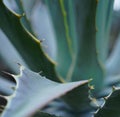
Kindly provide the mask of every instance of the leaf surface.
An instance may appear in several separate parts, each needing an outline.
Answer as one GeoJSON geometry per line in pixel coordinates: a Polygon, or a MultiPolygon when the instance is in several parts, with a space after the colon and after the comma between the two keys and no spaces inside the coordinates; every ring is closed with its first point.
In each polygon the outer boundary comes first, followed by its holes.
{"type": "Polygon", "coordinates": [[[112,19],[113,9],[114,0],[99,0],[98,2],[96,17],[96,31],[97,29],[96,38],[97,48],[98,56],[101,62],[104,63],[105,63],[108,55],[110,39],[110,32],[112,19]]]}
{"type": "Polygon", "coordinates": [[[15,47],[24,60],[27,65],[33,70],[38,72],[42,71],[42,74],[46,76],[50,79],[57,81],[61,81],[60,80],[57,75],[55,71],[55,67],[54,62],[50,60],[46,54],[42,50],[40,41],[38,40],[26,30],[25,29],[21,23],[21,17],[23,16],[18,16],[20,15],[14,13],[7,9],[7,8],[4,4],[2,0],[1,0],[0,5],[0,11],[3,11],[1,12],[0,13],[0,27],[2,30],[6,35],[11,42],[15,47]]]}
{"type": "Polygon", "coordinates": [[[49,80],[44,77],[41,76],[37,73],[31,71],[25,68],[21,67],[21,74],[17,76],[12,75],[15,79],[17,83],[17,87],[14,88],[16,89],[14,93],[14,94],[9,97],[8,98],[8,103],[5,110],[4,111],[2,115],[2,117],[22,117],[27,117],[34,113],[39,109],[43,108],[46,105],[51,101],[55,99],[64,95],[68,95],[65,93],[72,91],[74,92],[74,89],[79,88],[82,86],[87,85],[89,81],[88,80],[75,82],[69,83],[62,83],[64,84],[54,82],[49,80]]]}
{"type": "Polygon", "coordinates": [[[60,75],[67,81],[77,81],[77,80],[93,78],[92,84],[96,85],[95,86],[95,90],[97,91],[101,89],[103,84],[103,78],[104,74],[103,69],[100,62],[97,54],[96,39],[96,20],[95,22],[96,17],[97,1],[95,0],[68,0],[50,0],[46,0],[46,3],[49,9],[53,23],[54,29],[56,33],[57,47],[57,53],[58,55],[56,61],[58,62],[57,66],[57,70],[60,75]],[[63,69],[63,65],[64,63],[64,67],[63,69]]]}

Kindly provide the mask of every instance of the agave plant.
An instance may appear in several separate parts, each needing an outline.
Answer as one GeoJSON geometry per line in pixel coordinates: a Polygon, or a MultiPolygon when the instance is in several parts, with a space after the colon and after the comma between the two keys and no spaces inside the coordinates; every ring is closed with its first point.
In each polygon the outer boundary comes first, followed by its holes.
{"type": "MultiPolygon", "coordinates": [[[[26,1],[20,0],[13,1],[17,3],[17,10],[10,10],[6,4],[7,0],[6,1],[0,0],[0,41],[6,45],[5,47],[1,44],[0,57],[2,63],[12,72],[6,72],[4,69],[4,75],[9,76],[9,80],[2,76],[0,78],[0,101],[1,117],[120,117],[120,96],[119,79],[120,81],[119,72],[119,63],[120,59],[119,52],[120,40],[118,39],[112,51],[109,56],[110,32],[113,9],[113,0],[51,0],[44,0],[42,1],[44,5],[47,9],[51,18],[52,24],[54,30],[55,38],[56,53],[52,58],[48,52],[55,51],[50,49],[51,50],[44,51],[44,45],[42,41],[38,39],[39,35],[36,35],[35,30],[32,26],[31,15],[34,4],[40,2],[30,0],[26,1]],[[21,73],[18,73],[18,65],[21,73]],[[8,52],[13,52],[14,49],[14,56],[13,53],[8,54],[8,52]]],[[[40,18],[37,25],[41,26],[41,18],[40,18]]],[[[54,43],[48,40],[50,46],[54,43]]]]}

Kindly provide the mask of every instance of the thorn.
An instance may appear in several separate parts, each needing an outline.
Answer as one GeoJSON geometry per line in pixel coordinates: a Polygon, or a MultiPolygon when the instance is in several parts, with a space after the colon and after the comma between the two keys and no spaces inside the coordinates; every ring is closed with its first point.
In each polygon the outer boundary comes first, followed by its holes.
{"type": "Polygon", "coordinates": [[[41,75],[43,71],[41,71],[39,72],[37,73],[41,75]]]}
{"type": "Polygon", "coordinates": [[[5,71],[0,71],[3,73],[10,76],[12,76],[14,75],[10,73],[5,71]]]}
{"type": "Polygon", "coordinates": [[[91,90],[95,89],[93,85],[91,85],[90,87],[89,85],[90,90],[91,90]]]}
{"type": "Polygon", "coordinates": [[[91,78],[87,81],[91,82],[93,79],[91,78]]]}
{"type": "Polygon", "coordinates": [[[45,40],[45,39],[41,39],[40,42],[46,41],[45,40]]]}
{"type": "Polygon", "coordinates": [[[94,115],[98,112],[90,112],[94,115]]]}
{"type": "Polygon", "coordinates": [[[118,89],[114,86],[112,86],[112,91],[116,91],[114,90],[118,89]]]}
{"type": "Polygon", "coordinates": [[[107,97],[103,97],[104,101],[107,101],[108,98],[107,97]]]}
{"type": "Polygon", "coordinates": [[[19,14],[18,17],[20,19],[25,16],[25,13],[21,13],[23,14],[19,14]]]}
{"type": "Polygon", "coordinates": [[[22,16],[23,18],[25,15],[25,13],[23,13],[22,16]]]}
{"type": "Polygon", "coordinates": [[[21,64],[17,62],[18,65],[21,66],[23,66],[21,64]]]}
{"type": "Polygon", "coordinates": [[[99,108],[101,108],[98,103],[96,99],[95,98],[91,98],[92,102],[99,108]]]}

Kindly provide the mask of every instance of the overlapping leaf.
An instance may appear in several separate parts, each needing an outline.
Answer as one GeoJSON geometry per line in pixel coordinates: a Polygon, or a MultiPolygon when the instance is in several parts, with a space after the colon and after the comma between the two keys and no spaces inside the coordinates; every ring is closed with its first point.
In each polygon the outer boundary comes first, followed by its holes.
{"type": "Polygon", "coordinates": [[[58,62],[57,69],[57,70],[62,77],[64,77],[65,80],[70,81],[74,81],[78,80],[83,79],[93,78],[93,83],[95,86],[95,90],[100,90],[102,86],[103,78],[104,74],[103,69],[99,61],[98,54],[97,56],[96,39],[96,23],[95,19],[96,17],[96,13],[97,1],[95,0],[72,0],[66,1],[68,0],[46,0],[46,4],[47,4],[53,21],[54,29],[56,33],[57,47],[57,51],[58,57],[56,61],[58,62]],[[64,63],[64,69],[62,66],[64,63]]]}
{"type": "Polygon", "coordinates": [[[99,0],[98,3],[96,14],[96,32],[97,30],[96,36],[96,40],[98,52],[98,56],[100,60],[104,65],[105,63],[108,55],[109,45],[109,41],[110,39],[109,34],[110,36],[111,23],[113,10],[113,6],[114,0],[99,0]]]}
{"type": "Polygon", "coordinates": [[[12,43],[20,54],[28,66],[33,70],[38,72],[42,71],[42,74],[46,75],[48,78],[56,81],[60,81],[60,80],[57,75],[55,71],[55,66],[53,62],[44,54],[42,50],[40,41],[36,39],[36,38],[26,31],[21,23],[21,17],[23,17],[18,15],[18,14],[13,13],[7,9],[2,0],[0,0],[0,11],[3,11],[1,12],[0,13],[0,27],[4,33],[5,33],[8,38],[12,43]]]}
{"type": "Polygon", "coordinates": [[[14,93],[14,94],[9,97],[8,98],[8,103],[2,115],[2,117],[21,117],[25,117],[29,116],[34,113],[39,109],[43,107],[48,104],[48,103],[54,99],[64,95],[68,95],[66,93],[71,91],[75,92],[74,88],[75,89],[79,88],[78,89],[82,86],[87,85],[89,81],[85,80],[86,81],[81,81],[69,83],[62,84],[54,82],[49,80],[44,77],[42,77],[37,73],[31,71],[22,67],[21,68],[21,74],[17,76],[12,75],[15,79],[17,83],[17,87],[14,88],[16,89],[14,93]]]}

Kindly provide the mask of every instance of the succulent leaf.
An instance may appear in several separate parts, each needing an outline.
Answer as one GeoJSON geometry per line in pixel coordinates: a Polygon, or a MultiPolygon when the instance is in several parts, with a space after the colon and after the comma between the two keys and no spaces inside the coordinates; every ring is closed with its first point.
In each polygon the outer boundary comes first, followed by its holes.
{"type": "Polygon", "coordinates": [[[42,75],[43,74],[48,77],[48,78],[56,81],[60,81],[60,80],[57,75],[55,71],[55,66],[54,64],[43,51],[41,47],[41,44],[39,40],[38,40],[26,30],[25,29],[21,23],[21,17],[23,16],[18,15],[7,9],[7,8],[4,4],[2,0],[1,0],[0,5],[0,11],[4,11],[2,12],[0,12],[0,27],[5,34],[15,47],[22,57],[27,65],[33,70],[38,72],[42,71],[42,75]]]}
{"type": "Polygon", "coordinates": [[[100,62],[97,54],[96,41],[96,22],[95,24],[96,13],[97,1],[95,0],[68,0],[70,1],[64,0],[55,0],[49,1],[51,0],[46,0],[46,3],[49,9],[53,23],[54,29],[56,33],[57,46],[57,50],[58,58],[55,60],[58,62],[57,69],[58,73],[67,81],[76,81],[82,79],[86,79],[93,78],[93,79],[92,83],[95,85],[95,89],[96,91],[101,89],[102,88],[104,72],[100,62]],[[62,66],[64,63],[64,69],[63,66],[62,66]]]}
{"type": "Polygon", "coordinates": [[[44,77],[41,76],[37,73],[31,71],[25,68],[21,67],[21,74],[16,76],[12,75],[15,79],[17,83],[17,86],[14,88],[16,89],[13,95],[7,97],[8,101],[6,108],[2,114],[2,117],[22,117],[26,117],[34,113],[39,109],[43,108],[46,105],[51,101],[54,100],[54,99],[64,95],[68,95],[65,93],[72,91],[74,92],[74,89],[78,88],[79,89],[80,87],[88,84],[88,80],[75,82],[69,83],[57,83],[49,80],[44,77]]]}
{"type": "MultiPolygon", "coordinates": [[[[35,34],[33,33],[28,17],[27,17],[27,13],[28,13],[27,11],[28,11],[28,10],[30,7],[29,8],[27,7],[26,10],[24,10],[25,8],[23,4],[23,0],[15,0],[16,3],[17,3],[17,5],[20,8],[18,9],[19,14],[21,14],[21,15],[24,14],[24,16],[21,18],[21,21],[25,27],[25,28],[27,28],[28,31],[31,32],[32,34],[35,34]],[[26,12],[27,12],[27,13],[26,12]]],[[[34,4],[34,1],[33,2],[29,0],[31,4],[29,5],[32,6],[34,4]]],[[[30,3],[27,1],[28,4],[30,3]]],[[[28,12],[31,13],[31,12],[28,12]]],[[[30,10],[29,10],[30,11],[30,10]]]]}
{"type": "Polygon", "coordinates": [[[98,0],[98,2],[96,14],[96,28],[97,32],[96,35],[96,39],[97,47],[98,57],[102,64],[104,65],[108,56],[109,44],[110,39],[109,35],[110,35],[111,24],[113,9],[114,0],[98,0]]]}

